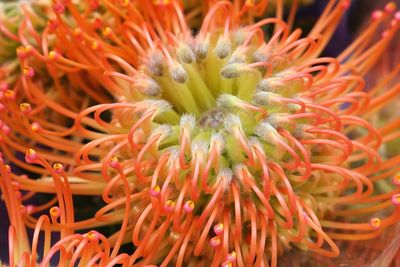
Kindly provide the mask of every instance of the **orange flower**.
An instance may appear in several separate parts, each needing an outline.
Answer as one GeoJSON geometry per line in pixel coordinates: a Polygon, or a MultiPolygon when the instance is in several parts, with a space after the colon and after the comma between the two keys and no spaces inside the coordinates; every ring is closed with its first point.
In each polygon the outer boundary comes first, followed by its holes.
{"type": "Polygon", "coordinates": [[[378,154],[381,146],[398,137],[400,120],[396,120],[376,129],[369,119],[400,93],[400,83],[394,79],[400,70],[397,66],[368,89],[364,77],[369,73],[398,33],[400,16],[392,2],[373,13],[369,27],[337,58],[319,57],[351,2],[344,0],[329,0],[325,10],[308,35],[303,37],[300,29],[291,30],[297,5],[293,5],[286,23],[283,19],[283,2],[277,1],[276,16],[258,20],[268,6],[268,1],[207,1],[201,26],[194,35],[180,1],[86,1],[78,2],[57,0],[52,2],[52,11],[46,10],[49,22],[44,28],[39,28],[32,17],[24,16],[17,33],[9,32],[20,45],[17,58],[1,67],[5,75],[14,74],[1,87],[1,147],[2,153],[0,186],[10,219],[10,265],[35,266],[39,231],[45,230],[45,243],[41,265],[46,265],[59,252],[61,265],[70,264],[110,266],[119,263],[128,266],[143,266],[147,264],[186,266],[277,266],[279,253],[292,247],[333,257],[341,253],[334,240],[362,240],[374,238],[400,218],[398,179],[391,180],[399,171],[400,155],[386,158],[378,154]],[[76,195],[101,196],[105,204],[92,218],[76,221],[73,199],[76,195]],[[54,200],[42,206],[27,206],[29,197],[37,193],[53,193],[54,200]],[[113,225],[119,228],[108,236],[93,232],[93,228],[113,225]],[[11,172],[6,160],[27,173],[37,175],[37,179],[11,172]],[[50,246],[50,232],[60,232],[61,238],[54,246],[50,246]],[[26,233],[26,226],[36,230],[31,249],[26,233]],[[38,211],[49,208],[50,216],[34,216],[38,211]],[[130,253],[121,253],[122,244],[131,244],[130,253]],[[26,151],[25,162],[17,155],[26,151]],[[18,61],[20,71],[10,67],[18,61]],[[84,228],[88,234],[75,234],[84,228]]]}

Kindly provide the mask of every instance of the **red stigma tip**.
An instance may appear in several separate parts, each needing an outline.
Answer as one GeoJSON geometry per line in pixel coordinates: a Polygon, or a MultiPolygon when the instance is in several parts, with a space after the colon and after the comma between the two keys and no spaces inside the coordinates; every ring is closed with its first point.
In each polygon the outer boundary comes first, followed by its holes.
{"type": "Polygon", "coordinates": [[[215,248],[216,247],[218,247],[220,245],[221,241],[219,237],[217,236],[216,236],[210,239],[210,245],[215,248]]]}
{"type": "Polygon", "coordinates": [[[23,73],[26,77],[30,78],[34,77],[35,73],[34,69],[28,66],[25,66],[23,69],[23,73]]]}
{"type": "Polygon", "coordinates": [[[21,103],[20,106],[20,110],[25,114],[26,114],[30,113],[32,109],[30,104],[28,103],[21,103]]]}
{"type": "Polygon", "coordinates": [[[381,224],[381,220],[378,218],[372,218],[370,221],[370,226],[374,229],[376,230],[380,228],[381,224]]]}
{"type": "Polygon", "coordinates": [[[120,164],[118,158],[115,156],[113,156],[109,164],[110,167],[116,169],[120,168],[120,164]]]}
{"type": "Polygon", "coordinates": [[[1,83],[0,86],[0,91],[4,92],[8,90],[9,89],[9,85],[6,83],[1,83]]]}
{"type": "Polygon", "coordinates": [[[15,92],[12,90],[9,90],[5,91],[4,95],[6,99],[11,100],[15,100],[15,92]]]}
{"type": "Polygon", "coordinates": [[[385,38],[389,36],[389,32],[390,31],[387,30],[383,31],[382,36],[382,38],[385,38]]]}
{"type": "Polygon", "coordinates": [[[60,163],[55,163],[53,166],[54,172],[57,174],[61,174],[63,172],[64,168],[62,164],[60,163]]]}
{"type": "Polygon", "coordinates": [[[36,210],[34,205],[27,205],[26,207],[26,211],[28,215],[33,214],[35,211],[36,210]]]}
{"type": "Polygon", "coordinates": [[[38,156],[35,150],[31,149],[28,149],[27,153],[26,151],[25,159],[27,163],[33,163],[36,159],[37,161],[38,156]]]}
{"type": "Polygon", "coordinates": [[[51,216],[51,217],[56,218],[57,218],[61,215],[61,211],[59,207],[57,206],[53,206],[55,207],[50,208],[49,212],[51,216]]]}
{"type": "Polygon", "coordinates": [[[95,18],[93,22],[93,26],[95,29],[99,29],[102,28],[104,23],[102,19],[97,17],[98,18],[95,18]]]}
{"type": "Polygon", "coordinates": [[[400,204],[400,194],[394,194],[396,195],[392,195],[391,200],[392,204],[396,206],[399,206],[400,204]]]}
{"type": "Polygon", "coordinates": [[[395,177],[394,176],[392,181],[393,183],[394,184],[398,186],[400,186],[400,174],[397,174],[395,177]]]}
{"type": "Polygon", "coordinates": [[[92,0],[91,2],[90,0],[90,4],[91,10],[95,11],[93,10],[96,10],[99,6],[99,2],[96,0],[92,0]]]}
{"type": "Polygon", "coordinates": [[[16,181],[12,181],[11,184],[14,190],[20,190],[20,183],[16,181]]]}
{"type": "Polygon", "coordinates": [[[247,7],[253,7],[255,3],[254,4],[254,0],[246,0],[245,5],[247,7]]]}
{"type": "Polygon", "coordinates": [[[394,16],[394,18],[398,21],[400,21],[400,11],[397,11],[394,16]]]}
{"type": "Polygon", "coordinates": [[[232,267],[233,266],[232,262],[228,261],[226,262],[225,262],[220,266],[225,267],[232,267]]]}
{"type": "Polygon", "coordinates": [[[171,5],[171,1],[169,0],[153,0],[153,4],[160,7],[166,7],[170,5],[171,5]]]}
{"type": "Polygon", "coordinates": [[[155,187],[154,185],[154,187],[150,189],[150,195],[153,197],[158,197],[160,194],[161,189],[160,188],[157,184],[155,187]]]}
{"type": "Polygon", "coordinates": [[[61,2],[57,0],[53,0],[53,9],[57,14],[61,14],[64,13],[65,9],[65,6],[61,2]]]}
{"type": "Polygon", "coordinates": [[[173,212],[175,209],[175,202],[172,200],[167,200],[164,206],[165,211],[169,212],[173,212]]]}
{"type": "Polygon", "coordinates": [[[112,33],[112,29],[109,27],[105,27],[102,32],[103,36],[106,37],[110,37],[110,36],[112,33]]]}
{"type": "Polygon", "coordinates": [[[376,20],[381,18],[383,16],[383,12],[380,10],[376,10],[372,12],[371,16],[372,20],[376,20]]]}
{"type": "Polygon", "coordinates": [[[128,0],[121,0],[120,2],[121,6],[125,7],[129,6],[130,1],[128,0]]]}
{"type": "Polygon", "coordinates": [[[386,4],[384,8],[385,11],[389,13],[391,13],[395,12],[397,8],[396,3],[392,2],[390,2],[386,4]]]}
{"type": "Polygon", "coordinates": [[[11,131],[11,129],[8,125],[4,124],[3,124],[1,128],[2,131],[4,135],[9,135],[11,131]]]}
{"type": "Polygon", "coordinates": [[[92,41],[91,47],[93,50],[98,51],[102,49],[102,46],[99,42],[95,41],[93,43],[92,41]]]}
{"type": "Polygon", "coordinates": [[[24,205],[20,205],[19,210],[20,208],[20,214],[23,215],[27,214],[27,211],[25,206],[24,205]]]}
{"type": "Polygon", "coordinates": [[[237,255],[235,251],[231,251],[233,252],[229,253],[226,259],[226,261],[233,262],[235,262],[237,258],[237,255]]]}
{"type": "Polygon", "coordinates": [[[51,51],[48,56],[49,58],[49,59],[53,60],[57,60],[59,58],[59,54],[55,51],[51,51]]]}
{"type": "Polygon", "coordinates": [[[89,241],[93,242],[97,242],[99,239],[99,235],[100,235],[97,231],[93,230],[89,231],[86,235],[85,233],[85,238],[86,236],[89,240],[89,241]]]}
{"type": "Polygon", "coordinates": [[[341,7],[346,10],[350,7],[351,3],[351,1],[350,0],[346,0],[342,2],[341,7]]]}
{"type": "Polygon", "coordinates": [[[215,225],[213,229],[215,234],[218,235],[222,233],[224,229],[224,225],[222,223],[218,223],[220,224],[215,225]]]}
{"type": "Polygon", "coordinates": [[[37,122],[33,122],[31,125],[31,129],[33,132],[37,132],[41,129],[41,125],[37,122]]]}
{"type": "Polygon", "coordinates": [[[57,21],[53,20],[49,20],[47,23],[47,25],[50,31],[56,31],[59,25],[57,21]]]}
{"type": "Polygon", "coordinates": [[[190,213],[194,210],[195,206],[194,202],[190,200],[188,201],[184,204],[184,208],[185,212],[190,213]]]}

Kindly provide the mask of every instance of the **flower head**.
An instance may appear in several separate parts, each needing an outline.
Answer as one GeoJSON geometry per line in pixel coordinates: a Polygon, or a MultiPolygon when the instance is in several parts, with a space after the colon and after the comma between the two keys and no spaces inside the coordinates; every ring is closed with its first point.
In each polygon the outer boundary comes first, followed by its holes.
{"type": "Polygon", "coordinates": [[[11,232],[20,245],[11,254],[14,262],[34,260],[35,248],[30,254],[24,225],[61,233],[61,239],[55,246],[45,249],[43,263],[47,262],[59,251],[62,261],[93,263],[154,264],[184,266],[191,264],[212,264],[226,266],[277,266],[278,254],[291,246],[331,257],[339,256],[339,249],[334,240],[361,240],[375,237],[400,217],[398,188],[385,182],[398,172],[399,156],[388,159],[379,154],[379,148],[398,136],[398,120],[380,129],[375,129],[368,117],[399,94],[400,84],[394,79],[399,70],[395,68],[381,81],[366,89],[364,76],[368,74],[398,32],[400,22],[392,3],[384,10],[373,13],[370,27],[336,58],[319,57],[349,4],[347,0],[330,0],[321,17],[307,36],[301,38],[301,30],[291,30],[296,7],[290,12],[287,24],[282,17],[282,1],[277,1],[276,16],[256,20],[267,8],[268,1],[206,1],[206,13],[196,35],[179,1],[84,1],[77,4],[70,1],[53,1],[48,24],[38,33],[32,18],[26,18],[16,36],[21,45],[18,55],[20,70],[15,79],[7,83],[0,102],[5,111],[1,113],[1,146],[5,156],[17,166],[40,176],[37,180],[12,173],[1,161],[1,191],[10,210],[11,232]],[[49,209],[50,216],[34,217],[13,207],[27,201],[10,189],[12,181],[18,182],[24,191],[54,193],[56,206],[49,209]],[[104,204],[91,219],[75,221],[73,195],[101,195],[104,204]],[[85,234],[75,234],[77,230],[118,224],[118,229],[108,237],[92,230],[85,234]],[[131,254],[119,253],[123,243],[132,245],[131,254]],[[378,218],[372,213],[382,208],[388,211],[378,218]],[[26,151],[25,162],[15,156],[26,151]],[[375,38],[381,26],[385,28],[385,33],[375,38]]]}

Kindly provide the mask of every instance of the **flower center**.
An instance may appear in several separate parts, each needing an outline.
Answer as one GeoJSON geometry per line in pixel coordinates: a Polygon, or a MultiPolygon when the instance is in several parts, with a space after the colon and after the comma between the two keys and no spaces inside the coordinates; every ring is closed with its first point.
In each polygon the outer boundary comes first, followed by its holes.
{"type": "MultiPolygon", "coordinates": [[[[267,152],[267,156],[278,161],[284,160],[285,153],[280,149],[273,151],[273,147],[283,148],[284,144],[278,137],[277,129],[285,124],[279,114],[290,114],[300,110],[302,102],[290,99],[303,87],[303,81],[287,81],[282,84],[281,80],[291,74],[282,71],[287,61],[284,56],[268,58],[270,48],[266,47],[262,38],[245,29],[238,30],[226,33],[216,30],[203,36],[201,32],[191,40],[175,40],[175,45],[168,45],[150,49],[149,53],[143,60],[143,66],[135,76],[135,84],[131,87],[132,102],[144,101],[150,104],[149,110],[156,110],[152,126],[156,133],[163,138],[160,144],[161,150],[176,149],[189,154],[188,158],[193,157],[197,152],[195,142],[201,141],[210,149],[213,145],[213,135],[218,134],[221,146],[223,167],[232,168],[237,164],[245,162],[251,155],[252,146],[259,146],[260,151],[267,152]],[[277,88],[282,92],[286,92],[286,96],[275,94],[277,88]]],[[[289,130],[290,126],[284,126],[289,130]]]]}
{"type": "MultiPolygon", "coordinates": [[[[260,81],[264,72],[262,68],[265,63],[261,62],[255,63],[255,55],[259,47],[250,43],[246,43],[234,34],[227,36],[218,33],[206,38],[197,37],[196,42],[192,44],[182,42],[177,46],[175,54],[169,50],[153,51],[147,60],[144,70],[145,76],[150,76],[145,83],[141,80],[141,84],[146,86],[140,91],[148,98],[168,101],[176,115],[190,114],[194,116],[202,128],[221,128],[225,117],[238,107],[241,101],[251,102],[255,93],[256,86],[260,81]]],[[[166,117],[168,123],[172,125],[176,123],[173,116],[166,117]]]]}

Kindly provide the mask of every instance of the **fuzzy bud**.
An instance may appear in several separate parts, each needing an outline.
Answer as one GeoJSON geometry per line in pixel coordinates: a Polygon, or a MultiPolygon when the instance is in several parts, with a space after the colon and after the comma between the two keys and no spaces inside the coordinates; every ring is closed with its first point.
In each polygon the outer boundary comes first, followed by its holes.
{"type": "Polygon", "coordinates": [[[251,62],[255,63],[258,62],[266,62],[268,60],[268,56],[265,54],[259,51],[257,51],[253,53],[252,56],[251,62]]]}
{"type": "Polygon", "coordinates": [[[256,135],[263,139],[267,141],[274,142],[279,135],[276,130],[269,122],[265,120],[256,126],[255,131],[255,135],[256,135]]]}
{"type": "Polygon", "coordinates": [[[225,38],[220,38],[217,43],[215,48],[215,52],[216,54],[220,59],[224,59],[225,58],[230,54],[231,46],[228,40],[223,39],[225,38]]]}
{"type": "Polygon", "coordinates": [[[155,52],[150,55],[149,60],[148,67],[152,75],[157,76],[162,76],[164,71],[164,59],[161,53],[159,52],[155,52]]]}
{"type": "Polygon", "coordinates": [[[206,155],[208,149],[208,145],[206,141],[202,140],[195,140],[191,145],[191,150],[193,155],[198,154],[202,155],[206,155]]]}
{"type": "Polygon", "coordinates": [[[253,102],[258,105],[265,106],[269,105],[271,101],[273,101],[274,98],[279,97],[279,95],[269,92],[262,91],[258,91],[254,96],[253,98],[253,102]]]}
{"type": "Polygon", "coordinates": [[[230,94],[223,94],[219,96],[217,100],[217,107],[219,107],[229,109],[235,107],[238,102],[239,101],[240,101],[237,97],[230,94]]]}
{"type": "Polygon", "coordinates": [[[284,117],[283,114],[277,114],[275,113],[268,116],[267,120],[271,125],[273,127],[276,129],[278,128],[282,128],[287,124],[289,123],[289,120],[284,117]]]}
{"type": "Polygon", "coordinates": [[[159,95],[161,91],[161,89],[158,83],[154,80],[150,78],[148,79],[143,79],[139,81],[137,85],[136,83],[136,88],[138,89],[144,94],[148,96],[152,96],[154,97],[159,95]]]}
{"type": "Polygon", "coordinates": [[[225,65],[221,70],[221,73],[219,74],[223,75],[221,76],[228,79],[237,78],[244,72],[243,69],[243,64],[239,63],[233,63],[225,65]]]}
{"type": "Polygon", "coordinates": [[[156,114],[161,114],[170,110],[171,110],[171,106],[167,101],[163,100],[144,100],[136,103],[139,105],[142,105],[149,108],[150,109],[154,109],[156,110],[156,114]]]}
{"type": "Polygon", "coordinates": [[[205,42],[201,42],[197,44],[196,45],[195,52],[197,57],[199,60],[203,60],[207,57],[209,46],[209,44],[205,42]]]}
{"type": "Polygon", "coordinates": [[[227,168],[224,168],[220,170],[217,176],[217,181],[221,181],[222,183],[223,188],[225,189],[229,188],[229,186],[231,183],[233,177],[233,173],[231,169],[227,168]]]}
{"type": "Polygon", "coordinates": [[[170,72],[172,77],[174,81],[178,83],[182,83],[182,84],[186,82],[188,78],[188,77],[186,70],[180,65],[176,65],[170,72]]]}
{"type": "Polygon", "coordinates": [[[269,80],[270,79],[265,79],[261,80],[258,84],[257,83],[256,90],[266,92],[272,92],[273,90],[273,89],[269,80]]]}
{"type": "Polygon", "coordinates": [[[225,145],[225,139],[222,133],[217,132],[219,133],[212,133],[210,140],[210,141],[211,146],[216,146],[217,150],[221,152],[225,145]]]}
{"type": "Polygon", "coordinates": [[[196,57],[195,53],[193,51],[189,46],[185,45],[182,45],[178,48],[177,53],[178,57],[181,62],[186,64],[190,64],[195,61],[196,57]]]}
{"type": "Polygon", "coordinates": [[[171,126],[167,125],[160,125],[152,132],[151,136],[161,135],[160,136],[160,141],[166,138],[172,134],[172,130],[171,126]]]}
{"type": "Polygon", "coordinates": [[[225,117],[224,123],[224,127],[229,131],[230,131],[237,128],[241,128],[242,126],[242,125],[241,121],[239,117],[230,113],[225,117]]]}
{"type": "Polygon", "coordinates": [[[187,130],[192,131],[194,128],[196,124],[196,118],[191,114],[184,114],[181,116],[180,123],[180,127],[184,129],[189,129],[187,130]]]}

